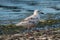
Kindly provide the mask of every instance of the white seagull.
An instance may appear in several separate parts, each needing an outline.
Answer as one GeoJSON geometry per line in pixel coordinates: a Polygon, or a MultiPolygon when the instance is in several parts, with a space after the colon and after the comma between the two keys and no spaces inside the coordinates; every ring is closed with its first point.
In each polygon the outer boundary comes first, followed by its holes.
{"type": "Polygon", "coordinates": [[[16,24],[16,26],[21,26],[29,29],[30,28],[35,27],[38,23],[40,19],[40,17],[39,13],[44,14],[40,11],[36,10],[34,10],[34,14],[26,18],[22,21],[16,24]]]}

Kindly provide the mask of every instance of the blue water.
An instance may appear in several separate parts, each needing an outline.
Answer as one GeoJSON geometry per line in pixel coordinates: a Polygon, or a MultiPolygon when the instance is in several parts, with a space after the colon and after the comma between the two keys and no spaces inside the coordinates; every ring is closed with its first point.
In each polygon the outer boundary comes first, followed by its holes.
{"type": "Polygon", "coordinates": [[[41,15],[41,19],[44,19],[44,20],[47,19],[47,15],[48,13],[51,13],[53,14],[56,15],[55,17],[55,19],[60,19],[60,0],[0,0],[0,24],[8,24],[12,22],[12,23],[17,23],[30,15],[32,15],[33,11],[36,9],[41,10],[44,13],[44,15],[41,15]],[[58,15],[56,15],[57,13],[58,15]],[[57,7],[55,8],[55,7],[57,7]],[[57,8],[57,9],[56,8],[57,8]]]}

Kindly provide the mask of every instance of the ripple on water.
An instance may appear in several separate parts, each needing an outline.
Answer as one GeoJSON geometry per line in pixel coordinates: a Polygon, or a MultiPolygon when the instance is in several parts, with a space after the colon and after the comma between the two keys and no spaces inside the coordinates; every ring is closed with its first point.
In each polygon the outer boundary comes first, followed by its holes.
{"type": "MultiPolygon", "coordinates": [[[[57,6],[57,4],[60,5],[60,1],[52,1],[52,0],[50,0],[48,1],[48,0],[45,0],[43,1],[43,0],[38,0],[38,1],[37,0],[10,0],[8,1],[8,0],[4,0],[4,1],[0,0],[0,20],[2,20],[2,22],[0,21],[0,23],[3,23],[3,20],[5,20],[4,22],[7,22],[8,23],[8,21],[6,21],[6,20],[16,20],[17,21],[17,18],[18,20],[21,20],[29,16],[32,15],[33,12],[35,9],[42,10],[44,13],[47,13],[48,12],[48,13],[57,13],[60,12],[60,10],[58,11],[53,8],[51,8],[52,5],[54,7],[56,5],[56,7],[58,7],[59,8],[60,6],[57,6]],[[47,8],[48,7],[48,8],[47,8]]],[[[15,21],[14,22],[15,22],[15,21]]]]}

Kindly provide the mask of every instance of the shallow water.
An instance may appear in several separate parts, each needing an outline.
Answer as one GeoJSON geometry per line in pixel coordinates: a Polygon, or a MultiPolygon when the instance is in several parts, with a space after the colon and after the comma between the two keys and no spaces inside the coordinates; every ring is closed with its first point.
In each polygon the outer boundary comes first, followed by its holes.
{"type": "Polygon", "coordinates": [[[42,15],[40,15],[41,16],[41,19],[44,19],[44,20],[47,19],[47,15],[48,13],[51,13],[53,14],[56,15],[55,17],[55,19],[60,19],[60,14],[59,14],[60,13],[60,0],[0,0],[0,24],[9,24],[9,23],[17,23],[30,15],[32,15],[33,12],[35,9],[41,10],[43,13],[46,13],[42,15]],[[58,15],[56,15],[57,13],[58,15]],[[57,7],[55,8],[55,7],[57,7]],[[57,8],[57,9],[56,9],[57,8]]]}

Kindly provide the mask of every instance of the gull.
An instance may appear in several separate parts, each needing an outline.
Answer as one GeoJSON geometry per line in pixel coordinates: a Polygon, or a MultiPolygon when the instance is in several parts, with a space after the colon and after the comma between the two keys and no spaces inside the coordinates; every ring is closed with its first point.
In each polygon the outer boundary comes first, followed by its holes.
{"type": "Polygon", "coordinates": [[[29,29],[30,28],[34,27],[39,23],[40,17],[39,13],[42,14],[44,13],[38,10],[34,10],[34,11],[33,15],[30,16],[26,18],[22,21],[16,24],[16,26],[21,26],[29,29]]]}

